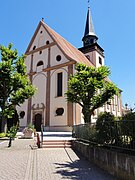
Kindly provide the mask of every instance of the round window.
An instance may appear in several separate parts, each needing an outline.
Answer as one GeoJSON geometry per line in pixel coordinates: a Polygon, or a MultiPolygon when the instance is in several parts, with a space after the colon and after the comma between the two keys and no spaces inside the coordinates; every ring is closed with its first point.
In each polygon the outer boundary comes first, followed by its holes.
{"type": "Polygon", "coordinates": [[[56,58],[57,61],[60,61],[61,60],[61,56],[59,55],[57,55],[56,58]]]}
{"type": "Polygon", "coordinates": [[[57,108],[56,113],[56,115],[62,115],[64,113],[64,109],[62,108],[57,108]]]}
{"type": "Polygon", "coordinates": [[[20,114],[20,118],[23,118],[25,116],[25,112],[23,111],[21,111],[20,114]]]}

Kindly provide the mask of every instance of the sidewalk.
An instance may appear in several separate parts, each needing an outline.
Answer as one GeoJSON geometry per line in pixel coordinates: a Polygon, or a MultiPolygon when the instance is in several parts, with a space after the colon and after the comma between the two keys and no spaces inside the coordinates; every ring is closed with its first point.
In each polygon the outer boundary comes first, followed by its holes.
{"type": "Polygon", "coordinates": [[[17,140],[19,139],[12,141],[12,147],[10,148],[6,147],[8,146],[8,141],[3,141],[5,142],[0,143],[0,179],[3,180],[24,180],[26,175],[26,172],[28,168],[28,160],[30,155],[31,149],[29,146],[31,143],[31,145],[33,144],[33,140],[17,140]]]}
{"type": "Polygon", "coordinates": [[[66,149],[62,148],[48,149],[37,149],[31,150],[30,146],[28,145],[33,145],[34,141],[33,140],[23,139],[18,139],[14,141],[13,140],[13,144],[11,148],[7,148],[7,146],[8,142],[3,142],[5,143],[0,144],[0,158],[1,162],[0,167],[0,179],[3,180],[59,180],[63,179],[82,180],[113,180],[116,178],[114,178],[87,161],[79,155],[75,153],[72,149],[68,148],[66,149]]]}

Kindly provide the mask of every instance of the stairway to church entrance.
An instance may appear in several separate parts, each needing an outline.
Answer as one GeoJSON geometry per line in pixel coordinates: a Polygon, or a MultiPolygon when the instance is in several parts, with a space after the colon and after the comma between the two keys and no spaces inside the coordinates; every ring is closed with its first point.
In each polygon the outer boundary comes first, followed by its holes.
{"type": "Polygon", "coordinates": [[[70,148],[72,145],[72,140],[73,140],[72,136],[72,132],[43,132],[43,138],[42,147],[45,148],[70,148]]]}
{"type": "Polygon", "coordinates": [[[72,146],[72,140],[44,140],[42,144],[42,148],[71,148],[72,146]]]}

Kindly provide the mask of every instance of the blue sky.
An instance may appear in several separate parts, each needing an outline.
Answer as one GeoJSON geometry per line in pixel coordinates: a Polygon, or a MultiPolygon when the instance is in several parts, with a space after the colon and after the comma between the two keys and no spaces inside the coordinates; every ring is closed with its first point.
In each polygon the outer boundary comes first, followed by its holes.
{"type": "MultiPolygon", "coordinates": [[[[87,0],[9,0],[3,1],[1,0],[0,7],[0,44],[6,45],[10,42],[13,43],[15,48],[17,48],[20,54],[24,53],[37,26],[42,17],[44,17],[44,21],[52,28],[61,35],[73,45],[78,48],[82,46],[82,38],[84,33],[87,10],[87,0]]],[[[92,15],[95,31],[99,39],[98,42],[101,47],[105,50],[105,63],[111,70],[111,74],[110,78],[119,88],[123,90],[122,96],[123,104],[128,103],[130,107],[134,107],[135,99],[135,43],[135,0],[128,0],[130,1],[122,0],[98,0],[94,1],[90,0],[90,4],[92,15]]]]}

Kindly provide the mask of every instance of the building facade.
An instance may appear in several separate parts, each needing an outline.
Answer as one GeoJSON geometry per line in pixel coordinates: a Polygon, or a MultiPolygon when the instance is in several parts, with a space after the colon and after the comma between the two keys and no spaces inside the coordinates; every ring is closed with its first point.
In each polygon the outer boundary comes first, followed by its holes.
{"type": "MultiPolygon", "coordinates": [[[[69,76],[75,74],[75,63],[83,63],[89,66],[93,66],[98,67],[104,65],[104,51],[97,42],[98,38],[95,33],[93,27],[92,20],[90,12],[90,8],[88,8],[85,31],[83,39],[83,47],[78,49],[76,48],[68,42],[61,36],[53,30],[45,23],[43,18],[39,23],[26,51],[26,58],[25,62],[27,67],[27,72],[31,82],[37,89],[35,96],[25,101],[26,102],[17,108],[19,114],[23,111],[24,117],[20,119],[20,126],[23,127],[27,126],[30,122],[34,124],[37,131],[40,131],[41,125],[42,124],[45,130],[50,130],[69,131],[73,125],[84,123],[81,107],[77,104],[68,103],[66,100],[65,93],[67,91],[68,85],[69,76]]],[[[95,121],[99,113],[103,111],[112,112],[116,116],[121,116],[122,110],[121,96],[116,96],[111,101],[110,105],[106,104],[101,108],[97,109],[93,117],[93,121],[95,121]]]]}

